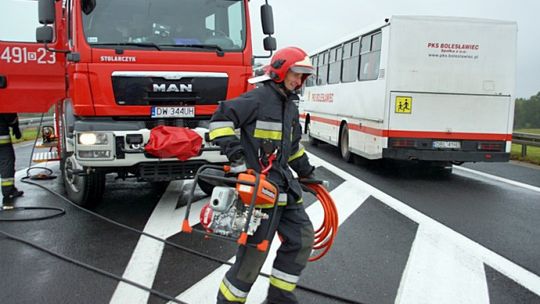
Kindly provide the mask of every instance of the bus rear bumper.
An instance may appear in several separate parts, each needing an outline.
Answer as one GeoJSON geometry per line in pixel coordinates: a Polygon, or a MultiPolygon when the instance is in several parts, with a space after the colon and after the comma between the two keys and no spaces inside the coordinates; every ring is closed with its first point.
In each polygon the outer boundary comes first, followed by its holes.
{"type": "Polygon", "coordinates": [[[510,158],[510,154],[505,152],[473,151],[457,151],[435,150],[425,150],[397,148],[385,148],[383,151],[383,158],[406,160],[444,161],[455,162],[508,162],[510,158]]]}

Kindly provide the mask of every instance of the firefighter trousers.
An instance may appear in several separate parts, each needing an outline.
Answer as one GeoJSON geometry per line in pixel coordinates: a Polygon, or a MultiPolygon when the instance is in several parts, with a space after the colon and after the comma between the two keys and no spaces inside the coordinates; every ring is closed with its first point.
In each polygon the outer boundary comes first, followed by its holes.
{"type": "Polygon", "coordinates": [[[4,198],[8,197],[15,191],[14,180],[14,176],[15,172],[14,168],[15,164],[15,156],[13,147],[11,143],[7,143],[5,144],[0,144],[0,172],[2,193],[4,198]]]}
{"type": "MultiPolygon", "coordinates": [[[[270,219],[263,221],[253,236],[248,238],[248,243],[257,244],[265,238],[269,229],[273,238],[277,230],[282,242],[278,250],[273,265],[267,297],[267,303],[299,303],[293,293],[302,270],[305,268],[312,249],[314,238],[314,231],[313,226],[304,208],[303,204],[291,203],[292,196],[288,195],[289,206],[283,207],[278,207],[276,215],[275,224],[270,226],[273,210],[268,211],[270,219]]],[[[261,252],[250,246],[240,246],[237,251],[235,264],[228,271],[220,284],[216,303],[242,303],[246,301],[247,296],[265,261],[268,252],[261,252]]]]}

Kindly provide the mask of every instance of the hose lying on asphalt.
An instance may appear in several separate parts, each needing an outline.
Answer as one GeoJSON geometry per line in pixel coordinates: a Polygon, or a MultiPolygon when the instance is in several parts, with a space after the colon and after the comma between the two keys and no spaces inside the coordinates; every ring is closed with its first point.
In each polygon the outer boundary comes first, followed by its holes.
{"type": "MultiPolygon", "coordinates": [[[[66,202],[80,210],[97,217],[107,222],[138,234],[146,236],[183,251],[221,264],[232,266],[233,264],[226,260],[212,256],[172,242],[148,233],[115,221],[89,210],[82,207],[72,202],[67,198],[59,193],[40,184],[24,179],[22,182],[39,187],[62,199],[66,202]]],[[[301,284],[296,284],[297,288],[320,296],[346,303],[363,304],[362,302],[337,295],[325,292],[319,289],[309,287],[301,284]]],[[[149,291],[146,287],[141,289],[143,289],[160,297],[177,303],[183,303],[172,297],[163,294],[153,290],[149,291]]],[[[107,276],[110,276],[139,288],[141,287],[111,273],[107,276]]],[[[79,261],[65,259],[82,267],[93,270],[83,263],[78,264],[79,261]]],[[[261,272],[260,275],[264,277],[269,278],[271,275],[261,272]]],[[[25,243],[28,244],[31,242],[16,238],[12,238],[25,243]]],[[[99,273],[103,274],[104,270],[98,270],[99,273]]],[[[334,236],[337,231],[337,229],[333,232],[334,236]]],[[[59,256],[57,253],[53,255],[59,256]]],[[[31,245],[37,248],[37,246],[31,245]]]]}

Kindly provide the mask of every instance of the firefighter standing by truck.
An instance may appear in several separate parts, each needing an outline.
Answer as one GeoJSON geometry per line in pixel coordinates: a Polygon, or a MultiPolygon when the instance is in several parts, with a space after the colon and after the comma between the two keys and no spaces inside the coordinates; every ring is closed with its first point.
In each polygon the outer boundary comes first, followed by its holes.
{"type": "Polygon", "coordinates": [[[0,114],[0,167],[1,185],[3,197],[3,209],[13,209],[14,199],[23,195],[23,192],[18,190],[14,185],[15,163],[15,156],[10,134],[10,127],[16,139],[20,139],[22,136],[19,126],[18,118],[17,114],[12,113],[8,114],[0,114]]]}
{"type": "MultiPolygon", "coordinates": [[[[306,52],[293,46],[279,50],[275,53],[264,75],[259,77],[263,85],[232,100],[221,102],[210,123],[210,139],[221,147],[231,162],[231,172],[238,173],[250,168],[260,172],[263,167],[267,166],[269,155],[276,158],[268,174],[268,178],[280,187],[277,214],[272,215],[272,209],[265,210],[272,216],[277,216],[274,227],[270,227],[270,220],[264,220],[254,235],[248,239],[248,243],[259,243],[266,235],[267,231],[278,232],[282,241],[273,264],[267,298],[267,303],[298,303],[293,293],[300,275],[306,264],[312,249],[314,238],[313,226],[302,204],[302,191],[298,180],[294,178],[289,166],[301,177],[312,176],[315,168],[310,163],[300,142],[302,131],[298,119],[298,110],[292,100],[297,99],[295,91],[301,87],[307,77],[314,72],[306,52]],[[235,129],[241,129],[240,140],[235,134],[235,129]]],[[[248,294],[261,269],[268,252],[261,252],[251,246],[239,246],[235,263],[226,274],[220,285],[217,299],[217,303],[230,303],[245,302],[248,294]]]]}

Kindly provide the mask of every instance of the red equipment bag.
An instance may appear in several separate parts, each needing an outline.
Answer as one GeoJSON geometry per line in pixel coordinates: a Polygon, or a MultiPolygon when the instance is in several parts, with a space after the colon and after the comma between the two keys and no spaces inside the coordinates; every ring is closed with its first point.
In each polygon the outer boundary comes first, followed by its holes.
{"type": "Polygon", "coordinates": [[[194,156],[198,156],[202,143],[202,137],[194,131],[188,128],[164,126],[158,126],[151,130],[150,138],[148,143],[145,147],[145,151],[154,156],[165,158],[176,157],[180,160],[184,161],[194,156]]]}

